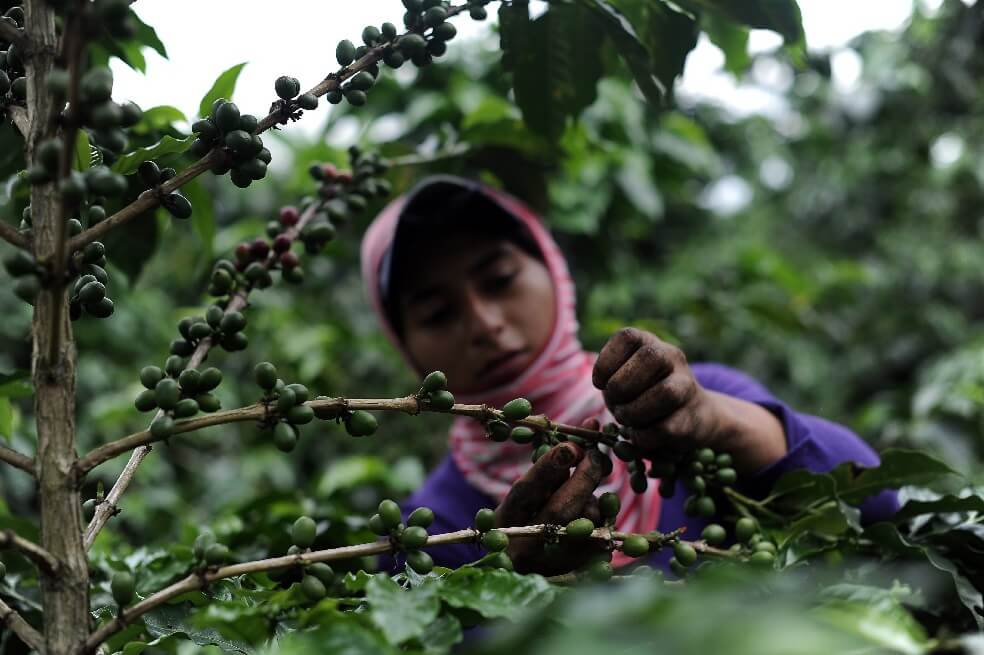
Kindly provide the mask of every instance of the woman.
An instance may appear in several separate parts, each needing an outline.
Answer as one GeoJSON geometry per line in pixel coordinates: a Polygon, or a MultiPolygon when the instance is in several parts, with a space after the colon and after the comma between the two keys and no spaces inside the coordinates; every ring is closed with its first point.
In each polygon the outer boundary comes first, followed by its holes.
{"type": "MultiPolygon", "coordinates": [[[[444,370],[457,402],[501,405],[518,396],[530,399],[535,410],[558,422],[595,427],[615,419],[637,446],[653,458],[704,446],[731,453],[745,492],[761,493],[782,473],[799,467],[823,472],[846,460],[868,467],[879,463],[876,454],[847,428],[794,411],[745,374],[717,364],[688,364],[682,351],[643,331],[629,328],[616,332],[598,355],[583,350],[578,340],[574,288],[562,253],[531,210],[515,198],[476,182],[447,175],[426,179],[387,206],[372,223],[362,243],[362,271],[368,294],[388,337],[417,374],[444,370]]],[[[532,465],[528,446],[490,441],[478,421],[456,416],[451,429],[449,454],[405,504],[405,512],[428,505],[437,515],[431,534],[469,527],[480,507],[495,508],[498,526],[544,523],[564,524],[580,516],[597,517],[597,493],[616,490],[623,503],[616,527],[630,532],[667,531],[683,526],[696,535],[710,521],[684,515],[684,490],[662,500],[654,483],[641,495],[631,490],[627,468],[619,459],[608,477],[597,458],[571,443],[560,444],[532,465]]],[[[540,542],[514,539],[508,550],[517,570],[554,574],[580,566],[589,555],[579,551],[545,556],[540,542]]],[[[438,564],[455,567],[484,555],[477,543],[427,549],[438,564]]],[[[888,516],[896,507],[895,494],[885,493],[866,500],[861,509],[867,520],[888,516]]],[[[657,552],[651,563],[665,564],[670,555],[657,552]]],[[[616,551],[614,566],[630,561],[616,551]]]]}

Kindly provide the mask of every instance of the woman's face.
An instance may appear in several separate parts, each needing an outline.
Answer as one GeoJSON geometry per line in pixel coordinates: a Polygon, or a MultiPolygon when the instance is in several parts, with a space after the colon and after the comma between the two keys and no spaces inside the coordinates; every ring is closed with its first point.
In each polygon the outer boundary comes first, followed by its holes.
{"type": "Polygon", "coordinates": [[[512,380],[528,367],[549,339],[555,319],[555,292],[546,266],[511,242],[471,233],[453,233],[434,242],[417,246],[406,267],[405,279],[401,280],[400,302],[404,343],[414,363],[423,371],[441,370],[446,373],[451,392],[466,394],[484,391],[512,380]]]}

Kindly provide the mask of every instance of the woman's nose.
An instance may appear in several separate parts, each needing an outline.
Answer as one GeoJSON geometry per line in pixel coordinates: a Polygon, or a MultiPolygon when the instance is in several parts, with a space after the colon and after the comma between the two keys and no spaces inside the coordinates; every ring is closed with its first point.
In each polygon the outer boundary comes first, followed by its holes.
{"type": "Polygon", "coordinates": [[[473,341],[479,342],[491,339],[495,340],[505,326],[505,314],[500,303],[474,292],[468,292],[466,301],[469,335],[473,341]]]}

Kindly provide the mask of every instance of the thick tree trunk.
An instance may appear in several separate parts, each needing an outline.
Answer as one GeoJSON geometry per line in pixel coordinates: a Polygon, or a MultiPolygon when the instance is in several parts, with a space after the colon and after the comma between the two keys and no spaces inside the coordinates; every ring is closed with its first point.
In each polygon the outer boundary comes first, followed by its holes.
{"type": "MultiPolygon", "coordinates": [[[[82,527],[78,488],[72,471],[77,455],[75,448],[75,352],[64,284],[48,284],[36,300],[33,324],[33,354],[32,359],[38,444],[37,463],[40,492],[41,540],[43,547],[62,562],[58,579],[42,576],[42,592],[47,655],[66,655],[79,652],[89,631],[88,568],[81,537],[82,527]]],[[[58,45],[53,12],[43,1],[31,0],[26,3],[27,32],[32,42],[32,52],[28,64],[28,111],[31,127],[27,142],[29,162],[39,142],[51,136],[49,120],[52,111],[51,100],[45,89],[45,81],[54,63],[58,45]]],[[[33,187],[31,195],[35,256],[39,262],[52,262],[55,256],[57,223],[60,219],[58,195],[54,184],[33,187]]]]}

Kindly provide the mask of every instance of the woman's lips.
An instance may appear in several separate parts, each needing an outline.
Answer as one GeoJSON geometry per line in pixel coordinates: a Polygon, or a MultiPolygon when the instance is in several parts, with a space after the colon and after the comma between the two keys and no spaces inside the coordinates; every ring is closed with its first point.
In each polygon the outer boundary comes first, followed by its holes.
{"type": "Polygon", "coordinates": [[[526,350],[519,350],[494,360],[483,368],[479,375],[485,383],[496,384],[506,382],[515,377],[524,370],[526,364],[525,360],[526,350]]]}

